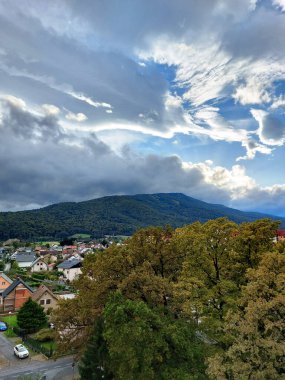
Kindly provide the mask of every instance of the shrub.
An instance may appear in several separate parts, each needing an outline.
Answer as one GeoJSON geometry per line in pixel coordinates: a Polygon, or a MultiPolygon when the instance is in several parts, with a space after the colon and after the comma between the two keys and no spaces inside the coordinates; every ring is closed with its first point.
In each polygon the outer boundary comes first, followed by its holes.
{"type": "Polygon", "coordinates": [[[41,329],[38,333],[34,335],[34,339],[35,339],[40,342],[47,342],[53,340],[55,338],[55,334],[54,330],[47,328],[43,328],[45,329],[41,329]]]}

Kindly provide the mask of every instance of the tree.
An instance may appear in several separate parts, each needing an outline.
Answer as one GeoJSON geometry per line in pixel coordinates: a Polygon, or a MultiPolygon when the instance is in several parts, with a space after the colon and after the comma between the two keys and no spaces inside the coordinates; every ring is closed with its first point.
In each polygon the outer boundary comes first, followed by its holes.
{"type": "Polygon", "coordinates": [[[175,294],[177,309],[200,322],[199,329],[203,329],[208,336],[223,345],[225,344],[223,330],[224,318],[228,310],[233,307],[239,294],[239,290],[236,284],[231,277],[231,271],[234,251],[233,250],[234,241],[238,232],[238,226],[234,223],[225,218],[207,221],[204,225],[198,222],[177,230],[174,238],[176,241],[177,249],[185,252],[185,258],[180,276],[175,288],[175,294]]]}
{"type": "Polygon", "coordinates": [[[30,298],[24,303],[24,304],[19,311],[17,315],[17,318],[18,326],[23,329],[26,330],[27,333],[31,332],[35,332],[46,325],[47,321],[47,317],[45,313],[43,308],[30,298]]]}
{"type": "Polygon", "coordinates": [[[229,334],[232,338],[232,343],[226,351],[217,355],[210,360],[209,374],[219,379],[231,379],[276,380],[285,378],[285,339],[285,254],[275,253],[265,253],[258,268],[249,270],[247,277],[249,282],[243,290],[240,302],[240,311],[234,316],[231,312],[228,316],[225,334],[229,334]]]}
{"type": "Polygon", "coordinates": [[[79,367],[80,378],[83,380],[113,379],[113,375],[109,368],[109,355],[106,341],[103,336],[103,332],[104,324],[103,318],[98,318],[95,323],[94,329],[83,356],[80,362],[79,367]]]}
{"type": "Polygon", "coordinates": [[[24,269],[20,268],[16,260],[14,260],[11,262],[11,266],[9,272],[9,276],[13,277],[17,277],[15,276],[23,271],[23,270],[24,269]]]}
{"type": "Polygon", "coordinates": [[[104,328],[103,335],[106,341],[109,352],[109,365],[116,379],[142,380],[146,379],[150,380],[159,379],[167,380],[176,379],[206,379],[205,371],[203,345],[196,337],[193,327],[189,321],[178,320],[167,314],[162,313],[159,309],[151,308],[142,301],[133,301],[125,299],[120,293],[115,293],[107,304],[103,314],[104,318],[104,328]]]}
{"type": "Polygon", "coordinates": [[[233,248],[235,252],[234,261],[232,262],[233,268],[232,273],[232,277],[239,286],[247,284],[246,272],[248,268],[256,268],[259,264],[263,254],[272,251],[275,247],[274,238],[276,235],[276,231],[280,223],[278,221],[274,221],[270,219],[264,219],[251,222],[242,223],[239,227],[239,230],[234,242],[233,248]]]}

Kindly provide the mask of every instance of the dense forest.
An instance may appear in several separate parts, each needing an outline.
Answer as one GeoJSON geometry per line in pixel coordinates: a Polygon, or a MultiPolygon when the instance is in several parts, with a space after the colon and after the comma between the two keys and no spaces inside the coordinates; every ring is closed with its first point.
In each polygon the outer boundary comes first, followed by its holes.
{"type": "Polygon", "coordinates": [[[285,241],[276,243],[273,238],[279,223],[267,219],[237,224],[223,217],[204,223],[197,222],[178,229],[154,227],[139,230],[121,246],[113,245],[106,250],[85,258],[82,275],[74,284],[79,295],[74,299],[62,301],[53,318],[58,335],[58,348],[64,352],[72,348],[79,354],[81,379],[156,380],[242,379],[263,380],[285,379],[285,241]]]}
{"type": "MultiPolygon", "coordinates": [[[[94,237],[101,237],[105,235],[130,235],[140,228],[151,225],[156,226],[162,226],[168,224],[175,228],[196,221],[204,222],[208,220],[224,216],[237,223],[259,219],[267,216],[258,213],[244,212],[219,205],[211,204],[177,193],[167,194],[139,195],[129,196],[111,196],[78,203],[62,203],[35,210],[16,212],[0,212],[0,240],[5,240],[9,238],[19,238],[24,240],[53,239],[60,239],[78,233],[87,233],[94,237]]],[[[281,220],[285,227],[285,219],[274,217],[281,220]]]]}

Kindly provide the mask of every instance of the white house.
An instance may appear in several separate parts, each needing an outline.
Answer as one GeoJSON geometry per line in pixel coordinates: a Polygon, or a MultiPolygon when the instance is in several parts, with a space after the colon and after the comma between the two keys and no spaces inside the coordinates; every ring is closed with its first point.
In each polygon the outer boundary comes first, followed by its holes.
{"type": "Polygon", "coordinates": [[[41,257],[39,257],[32,263],[31,268],[31,272],[35,272],[48,271],[49,269],[48,263],[41,257]]]}
{"type": "Polygon", "coordinates": [[[30,268],[35,260],[36,260],[36,255],[32,253],[17,253],[13,258],[18,264],[20,268],[30,268]]]}
{"type": "Polygon", "coordinates": [[[63,274],[66,280],[72,281],[82,273],[81,271],[82,263],[80,260],[76,259],[71,259],[73,260],[66,260],[57,266],[58,271],[63,272],[63,274]]]}

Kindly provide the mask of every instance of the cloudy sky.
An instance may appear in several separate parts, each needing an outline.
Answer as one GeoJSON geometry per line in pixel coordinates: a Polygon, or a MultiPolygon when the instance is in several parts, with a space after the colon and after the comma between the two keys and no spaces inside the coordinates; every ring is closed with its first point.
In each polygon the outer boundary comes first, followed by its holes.
{"type": "Polygon", "coordinates": [[[165,192],[181,192],[200,199],[246,210],[256,210],[285,216],[285,0],[52,0],[0,0],[0,211],[35,208],[62,201],[79,201],[108,195],[165,192]]]}

